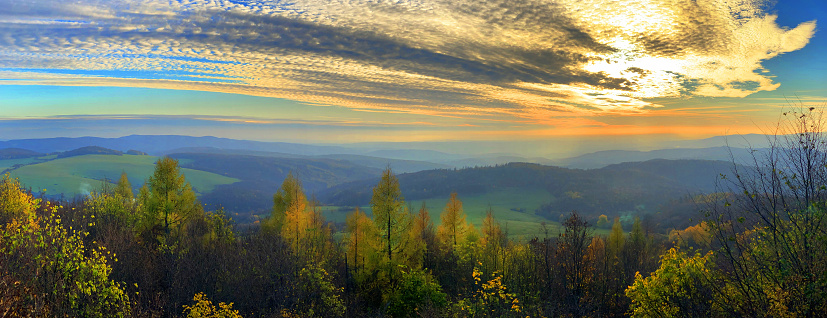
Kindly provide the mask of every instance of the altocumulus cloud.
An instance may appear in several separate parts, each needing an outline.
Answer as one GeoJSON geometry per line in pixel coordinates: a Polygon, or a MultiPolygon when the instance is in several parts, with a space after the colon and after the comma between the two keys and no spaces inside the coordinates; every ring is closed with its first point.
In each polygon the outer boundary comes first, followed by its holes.
{"type": "Polygon", "coordinates": [[[126,1],[120,0],[34,1],[0,0],[0,83],[19,84],[134,86],[212,91],[285,98],[310,103],[345,106],[363,110],[487,118],[511,116],[531,122],[566,125],[558,119],[610,114],[637,114],[659,108],[647,99],[661,97],[712,96],[740,97],[778,87],[762,67],[762,61],[806,46],[815,31],[816,21],[802,23],[794,28],[780,28],[762,1],[690,0],[615,1],[545,0],[296,0],[292,1],[210,0],[126,1]]]}

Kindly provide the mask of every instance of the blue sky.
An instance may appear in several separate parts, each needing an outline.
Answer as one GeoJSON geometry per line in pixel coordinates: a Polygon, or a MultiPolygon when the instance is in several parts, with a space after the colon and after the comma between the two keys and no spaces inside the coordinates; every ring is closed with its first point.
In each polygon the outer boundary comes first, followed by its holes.
{"type": "Polygon", "coordinates": [[[491,1],[437,0],[364,1],[360,0],[236,1],[81,0],[73,2],[0,0],[0,45],[0,139],[64,136],[120,136],[132,134],[211,135],[243,139],[322,143],[438,141],[510,142],[540,145],[551,141],[605,139],[605,146],[638,145],[642,141],[702,138],[731,133],[753,133],[773,124],[790,99],[808,106],[824,104],[827,62],[823,55],[827,45],[822,29],[826,5],[821,1],[653,1],[495,0],[491,1]]]}

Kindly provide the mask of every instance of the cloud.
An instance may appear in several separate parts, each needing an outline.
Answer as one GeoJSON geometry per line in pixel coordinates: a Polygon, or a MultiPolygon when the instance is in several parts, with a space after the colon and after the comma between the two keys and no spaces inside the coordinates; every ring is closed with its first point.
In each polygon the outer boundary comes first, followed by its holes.
{"type": "Polygon", "coordinates": [[[741,97],[779,87],[761,65],[765,60],[805,47],[815,32],[816,21],[806,22],[792,28],[780,27],[761,1],[658,1],[492,0],[298,0],[294,1],[214,0],[159,1],[85,0],[73,2],[0,0],[0,76],[5,84],[27,84],[129,86],[200,90],[286,98],[304,102],[342,106],[369,111],[383,111],[496,120],[506,116],[535,123],[552,123],[564,118],[647,113],[662,106],[649,99],[697,96],[741,97]]]}

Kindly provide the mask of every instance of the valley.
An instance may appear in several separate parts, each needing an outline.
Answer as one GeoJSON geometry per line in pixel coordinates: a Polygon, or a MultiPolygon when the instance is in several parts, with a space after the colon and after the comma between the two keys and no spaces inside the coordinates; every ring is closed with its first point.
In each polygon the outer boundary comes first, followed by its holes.
{"type": "MultiPolygon", "coordinates": [[[[720,174],[729,172],[733,166],[729,162],[704,158],[720,159],[723,147],[673,151],[623,152],[616,157],[603,152],[567,159],[570,168],[524,162],[499,162],[489,165],[470,167],[449,166],[450,161],[483,162],[492,158],[518,160],[527,158],[482,156],[478,159],[432,151],[375,150],[364,155],[343,147],[332,148],[280,143],[273,144],[205,137],[165,136],[129,136],[115,141],[103,138],[27,140],[35,151],[16,148],[1,151],[0,167],[37,193],[50,197],[82,197],[102,188],[105,181],[110,188],[122,172],[126,173],[135,193],[152,173],[155,161],[162,155],[178,160],[183,172],[202,202],[210,209],[224,208],[240,226],[269,217],[275,191],[289,172],[298,177],[309,195],[318,201],[328,221],[343,225],[346,215],[358,206],[369,214],[368,200],[382,170],[389,166],[399,176],[402,192],[413,212],[425,202],[430,211],[440,211],[453,191],[464,201],[470,223],[480,227],[485,213],[490,207],[512,237],[528,237],[540,235],[542,223],[556,233],[559,221],[572,211],[576,211],[594,225],[600,215],[627,220],[634,216],[649,216],[661,231],[686,225],[681,223],[657,221],[676,218],[664,213],[663,205],[686,196],[715,192],[715,182],[720,174]],[[403,154],[419,153],[418,160],[399,159],[403,154]],[[119,141],[121,150],[109,149],[98,145],[116,145],[119,141]],[[612,162],[631,158],[643,161],[619,163],[612,162]],[[63,151],[65,144],[82,147],[63,151]],[[149,149],[153,156],[132,148],[149,149]],[[594,166],[588,170],[575,167],[594,166]],[[199,147],[180,147],[193,144],[199,147]],[[384,155],[392,158],[370,156],[384,155]]],[[[25,146],[24,141],[6,141],[4,145],[25,146]]],[[[743,152],[739,147],[732,152],[743,152]]]]}

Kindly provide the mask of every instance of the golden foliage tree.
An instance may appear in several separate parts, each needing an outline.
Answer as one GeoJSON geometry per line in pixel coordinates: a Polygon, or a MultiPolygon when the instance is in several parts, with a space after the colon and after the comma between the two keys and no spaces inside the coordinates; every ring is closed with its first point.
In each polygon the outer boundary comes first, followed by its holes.
{"type": "Polygon", "coordinates": [[[0,225],[8,222],[14,219],[19,219],[22,217],[33,216],[38,201],[33,199],[31,194],[22,191],[18,178],[13,178],[7,173],[2,176],[0,183],[0,225]]]}
{"type": "Polygon", "coordinates": [[[435,232],[431,218],[425,202],[423,201],[419,211],[413,217],[413,224],[411,228],[412,251],[411,259],[417,262],[417,265],[423,265],[419,262],[425,262],[426,254],[430,252],[429,249],[435,249],[435,232]]]}
{"type": "Polygon", "coordinates": [[[377,240],[377,235],[375,225],[367,215],[357,207],[352,213],[347,216],[346,221],[348,236],[348,240],[347,261],[349,265],[357,273],[363,270],[370,258],[375,252],[376,248],[374,245],[377,240]]]}
{"type": "Polygon", "coordinates": [[[430,214],[427,208],[425,201],[423,201],[421,206],[418,212],[414,217],[413,222],[413,231],[420,234],[420,235],[429,231],[433,231],[433,224],[431,220],[430,214]]]}
{"type": "Polygon", "coordinates": [[[458,245],[461,244],[468,234],[469,226],[466,222],[466,217],[463,210],[462,201],[457,198],[457,193],[453,192],[440,217],[441,223],[438,228],[438,234],[441,240],[448,248],[453,249],[458,245]]]}
{"type": "Polygon", "coordinates": [[[192,306],[184,305],[184,314],[186,318],[240,318],[242,317],[237,310],[232,310],[233,303],[228,304],[221,302],[216,306],[208,299],[204,293],[198,293],[193,298],[194,303],[192,306]]]}
{"type": "Polygon", "coordinates": [[[305,238],[306,231],[309,227],[309,216],[307,210],[307,201],[300,187],[294,194],[295,195],[286,207],[282,217],[283,223],[281,226],[281,236],[293,247],[294,251],[299,251],[301,242],[305,238]]]}
{"type": "Polygon", "coordinates": [[[483,220],[481,244],[484,250],[484,258],[486,267],[488,268],[490,272],[501,270],[501,264],[500,257],[502,254],[506,237],[499,224],[495,219],[493,214],[493,210],[491,206],[489,206],[486,212],[486,216],[483,220]]]}
{"type": "Polygon", "coordinates": [[[285,222],[285,218],[292,204],[299,205],[306,204],[306,197],[303,191],[301,181],[290,172],[287,176],[273,197],[273,206],[270,218],[264,222],[263,227],[265,231],[273,233],[280,233],[285,222]]]}
{"type": "Polygon", "coordinates": [[[114,194],[120,198],[126,203],[131,204],[134,200],[134,196],[133,192],[132,187],[127,176],[126,172],[122,172],[118,182],[115,187],[114,194]]]}
{"type": "Polygon", "coordinates": [[[316,203],[308,201],[300,181],[290,172],[274,196],[274,205],[270,217],[262,226],[264,231],[270,233],[279,233],[285,241],[289,244],[296,255],[303,257],[307,260],[323,261],[324,257],[332,248],[330,240],[331,232],[324,219],[316,203]]]}
{"type": "Polygon", "coordinates": [[[110,279],[111,270],[109,252],[94,242],[86,242],[89,232],[65,224],[57,212],[60,207],[48,202],[44,203],[21,190],[18,180],[5,175],[0,183],[0,212],[9,217],[0,228],[0,302],[0,311],[4,316],[19,317],[118,317],[129,311],[130,301],[122,286],[110,279]],[[39,207],[45,209],[46,214],[35,213],[39,207]]]}

